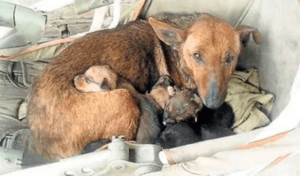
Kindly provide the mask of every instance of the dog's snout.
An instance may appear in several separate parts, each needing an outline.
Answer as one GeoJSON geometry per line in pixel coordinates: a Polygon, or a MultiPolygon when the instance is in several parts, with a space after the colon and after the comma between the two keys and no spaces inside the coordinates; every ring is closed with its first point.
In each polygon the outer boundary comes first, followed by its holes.
{"type": "Polygon", "coordinates": [[[210,82],[208,90],[209,90],[208,93],[204,99],[203,102],[205,105],[207,107],[211,109],[216,109],[220,107],[223,103],[224,101],[222,97],[221,93],[219,89],[219,85],[216,79],[212,79],[210,82]]]}
{"type": "Polygon", "coordinates": [[[205,103],[206,107],[207,107],[211,109],[216,109],[220,107],[224,102],[223,100],[215,99],[207,99],[206,101],[206,105],[205,103]]]}

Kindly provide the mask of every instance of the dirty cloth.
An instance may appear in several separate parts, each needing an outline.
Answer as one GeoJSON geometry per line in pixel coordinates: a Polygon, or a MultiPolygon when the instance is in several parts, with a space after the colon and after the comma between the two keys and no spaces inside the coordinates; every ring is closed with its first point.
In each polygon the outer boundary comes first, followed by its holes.
{"type": "MultiPolygon", "coordinates": [[[[204,153],[197,157],[194,152],[195,160],[180,163],[172,165],[165,165],[160,174],[165,176],[172,175],[226,175],[230,176],[251,175],[278,175],[278,173],[290,175],[299,175],[300,171],[300,143],[299,139],[300,131],[299,127],[291,131],[282,133],[262,140],[249,143],[242,143],[240,142],[246,139],[250,139],[257,135],[257,132],[261,132],[261,130],[257,131],[253,131],[233,136],[227,138],[228,143],[224,143],[226,138],[206,142],[210,143],[209,148],[218,152],[212,154],[208,148],[203,148],[203,151],[207,149],[208,153],[204,153]],[[227,145],[227,149],[223,150],[223,146],[218,144],[218,140],[222,140],[222,144],[227,145]],[[243,135],[244,139],[240,139],[243,135]]],[[[175,149],[171,149],[171,152],[175,161],[177,161],[177,155],[180,155],[179,151],[175,149]]],[[[193,150],[187,150],[193,146],[185,146],[180,149],[180,151],[188,153],[193,150]]],[[[204,146],[206,141],[198,144],[197,149],[199,150],[200,145],[204,146]]]]}
{"type": "Polygon", "coordinates": [[[230,104],[234,112],[235,116],[235,122],[232,127],[233,131],[236,133],[240,133],[250,131],[254,129],[268,125],[270,122],[268,116],[271,111],[275,99],[274,95],[266,93],[266,92],[260,89],[258,71],[256,68],[251,68],[244,71],[235,71],[232,77],[229,81],[228,85],[227,94],[225,100],[228,104],[230,104]]]}

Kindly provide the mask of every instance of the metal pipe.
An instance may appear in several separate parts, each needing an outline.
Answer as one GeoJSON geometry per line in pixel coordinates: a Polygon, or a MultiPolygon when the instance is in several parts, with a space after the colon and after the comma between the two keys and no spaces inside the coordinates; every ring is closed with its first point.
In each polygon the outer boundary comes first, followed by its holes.
{"type": "Polygon", "coordinates": [[[10,3],[2,2],[0,0],[0,26],[3,26],[13,28],[15,27],[14,15],[15,11],[16,5],[10,3]]]}
{"type": "MultiPolygon", "coordinates": [[[[0,41],[0,49],[10,48],[15,47],[24,46],[37,43],[44,35],[45,25],[46,21],[46,17],[39,12],[35,12],[28,8],[5,2],[0,2],[0,26],[8,27],[14,29],[13,32],[10,32],[9,35],[4,36],[0,41]]],[[[1,56],[1,49],[0,54],[1,56]]]]}

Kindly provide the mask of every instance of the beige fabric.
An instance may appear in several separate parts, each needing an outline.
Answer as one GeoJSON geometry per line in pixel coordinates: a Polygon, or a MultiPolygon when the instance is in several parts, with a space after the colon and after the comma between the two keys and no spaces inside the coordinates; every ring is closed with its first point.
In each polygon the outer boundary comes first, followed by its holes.
{"type": "MultiPolygon", "coordinates": [[[[211,145],[210,148],[220,148],[219,152],[211,155],[202,155],[190,162],[184,162],[174,165],[165,165],[162,170],[161,174],[166,176],[171,175],[222,175],[236,176],[247,175],[268,175],[272,173],[271,175],[282,175],[284,172],[288,175],[297,175],[300,171],[299,165],[300,161],[300,143],[299,138],[300,132],[300,128],[296,128],[295,130],[277,135],[264,140],[244,145],[238,146],[234,149],[228,150],[222,150],[220,145],[211,145]],[[280,174],[275,172],[280,170],[280,174]]],[[[234,142],[231,138],[232,146],[239,144],[234,142]]]]}
{"type": "Polygon", "coordinates": [[[268,94],[261,90],[260,89],[258,73],[257,69],[252,68],[245,71],[236,71],[230,80],[228,84],[227,97],[226,95],[225,101],[231,105],[235,114],[235,122],[232,128],[235,133],[240,133],[250,131],[256,128],[268,125],[270,121],[267,115],[270,113],[272,108],[275,97],[271,94],[268,94]]]}

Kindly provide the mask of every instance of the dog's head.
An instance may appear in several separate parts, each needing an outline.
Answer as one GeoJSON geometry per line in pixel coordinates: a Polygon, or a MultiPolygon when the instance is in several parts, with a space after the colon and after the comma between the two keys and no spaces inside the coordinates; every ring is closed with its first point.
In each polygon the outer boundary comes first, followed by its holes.
{"type": "Polygon", "coordinates": [[[227,84],[236,67],[239,55],[248,42],[251,33],[256,44],[261,42],[261,35],[257,30],[247,26],[243,26],[236,29],[224,22],[208,14],[201,14],[190,26],[185,29],[180,29],[160,21],[153,18],[149,18],[149,22],[159,39],[171,47],[178,52],[180,57],[181,69],[185,70],[191,77],[190,78],[197,88],[199,96],[207,107],[213,109],[220,107],[223,103],[226,95],[227,84]]]}

